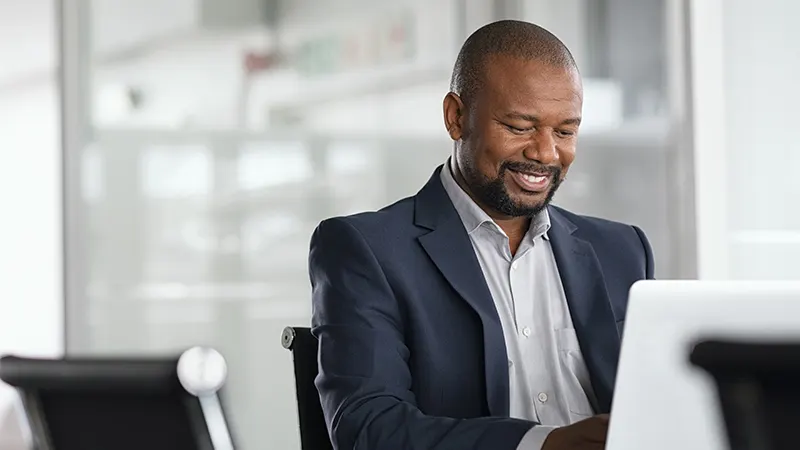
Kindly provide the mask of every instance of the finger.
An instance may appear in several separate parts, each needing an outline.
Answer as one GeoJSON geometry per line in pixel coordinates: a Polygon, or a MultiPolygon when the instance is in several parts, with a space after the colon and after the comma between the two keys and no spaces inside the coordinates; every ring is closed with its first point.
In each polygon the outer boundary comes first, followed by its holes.
{"type": "Polygon", "coordinates": [[[606,437],[604,436],[590,435],[584,435],[584,440],[589,443],[594,445],[598,444],[602,444],[604,445],[606,441],[606,437]]]}
{"type": "Polygon", "coordinates": [[[607,415],[603,416],[595,416],[590,419],[587,429],[592,431],[594,433],[606,433],[608,429],[609,425],[609,419],[607,415]]]}
{"type": "Polygon", "coordinates": [[[608,425],[601,430],[601,437],[603,442],[605,442],[607,440],[608,432],[608,425]]]}
{"type": "Polygon", "coordinates": [[[599,442],[603,443],[606,441],[608,432],[608,422],[603,420],[597,420],[588,425],[585,430],[586,436],[591,442],[599,442]]]}

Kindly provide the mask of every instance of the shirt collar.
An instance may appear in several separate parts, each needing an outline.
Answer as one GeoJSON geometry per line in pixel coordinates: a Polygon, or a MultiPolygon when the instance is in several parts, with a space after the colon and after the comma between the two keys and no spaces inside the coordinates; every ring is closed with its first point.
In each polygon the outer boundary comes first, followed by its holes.
{"type": "MultiPolygon", "coordinates": [[[[490,223],[498,230],[505,235],[503,231],[483,209],[475,203],[472,199],[461,187],[455,179],[452,172],[451,160],[450,157],[441,169],[440,178],[443,186],[461,219],[468,234],[472,234],[485,223],[490,223]]],[[[541,236],[545,239],[549,240],[547,233],[551,225],[549,214],[546,208],[532,220],[526,238],[530,236],[531,240],[541,236]]]]}

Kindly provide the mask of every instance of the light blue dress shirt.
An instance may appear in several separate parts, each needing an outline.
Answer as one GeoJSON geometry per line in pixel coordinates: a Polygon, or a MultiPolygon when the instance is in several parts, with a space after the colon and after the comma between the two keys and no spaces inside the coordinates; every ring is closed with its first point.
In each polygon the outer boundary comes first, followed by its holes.
{"type": "Polygon", "coordinates": [[[471,198],[458,184],[452,174],[451,159],[441,171],[441,181],[467,231],[496,307],[503,330],[509,365],[510,416],[540,423],[526,434],[518,446],[518,450],[539,450],[553,428],[567,425],[592,416],[596,402],[590,383],[589,374],[579,347],[562,284],[547,233],[550,227],[550,218],[546,209],[533,220],[516,253],[512,256],[507,235],[471,198]]]}

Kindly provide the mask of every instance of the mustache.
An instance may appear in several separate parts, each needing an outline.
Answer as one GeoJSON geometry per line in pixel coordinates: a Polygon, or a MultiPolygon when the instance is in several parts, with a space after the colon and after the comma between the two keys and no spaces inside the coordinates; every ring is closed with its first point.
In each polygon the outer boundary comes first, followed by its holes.
{"type": "Polygon", "coordinates": [[[531,162],[527,163],[511,161],[506,161],[501,164],[500,172],[501,176],[506,170],[510,170],[518,172],[537,173],[552,175],[553,177],[557,179],[561,172],[561,168],[556,166],[550,166],[531,162]]]}

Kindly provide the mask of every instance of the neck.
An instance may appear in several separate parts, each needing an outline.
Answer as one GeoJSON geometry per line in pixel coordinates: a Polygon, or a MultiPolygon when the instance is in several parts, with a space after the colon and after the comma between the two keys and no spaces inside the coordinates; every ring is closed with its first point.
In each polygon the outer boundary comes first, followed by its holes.
{"type": "Polygon", "coordinates": [[[492,218],[505,233],[512,240],[518,237],[520,241],[528,231],[532,219],[525,217],[516,217],[508,219],[501,219],[493,217],[492,218]]]}

